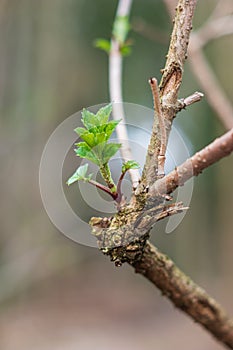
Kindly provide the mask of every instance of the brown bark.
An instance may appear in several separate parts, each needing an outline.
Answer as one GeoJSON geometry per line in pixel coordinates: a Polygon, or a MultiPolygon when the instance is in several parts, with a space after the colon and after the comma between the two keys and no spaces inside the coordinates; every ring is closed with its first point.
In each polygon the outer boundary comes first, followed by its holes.
{"type": "MultiPolygon", "coordinates": [[[[140,192],[144,186],[150,185],[159,178],[158,169],[158,157],[160,154],[160,148],[164,147],[164,154],[167,145],[173,119],[175,117],[177,110],[177,102],[179,89],[182,81],[184,63],[187,56],[187,51],[190,35],[192,28],[192,21],[197,0],[179,0],[176,9],[176,13],[167,59],[161,80],[160,85],[160,100],[161,116],[155,116],[151,138],[147,153],[146,160],[144,167],[141,181],[141,185],[138,190],[140,192]],[[161,130],[161,124],[157,121],[162,118],[163,119],[163,123],[166,130],[161,130]],[[167,141],[164,146],[160,136],[164,134],[164,132],[166,137],[162,137],[167,141]]],[[[155,113],[158,114],[158,113],[155,108],[155,113]]]]}
{"type": "MultiPolygon", "coordinates": [[[[161,133],[159,129],[163,123],[157,123],[155,114],[152,137],[149,145],[141,183],[136,190],[131,202],[127,205],[123,206],[113,218],[92,218],[90,222],[93,228],[93,233],[97,239],[99,247],[118,266],[125,262],[134,267],[135,271],[143,275],[162,291],[175,305],[208,330],[213,336],[233,350],[233,323],[226,315],[221,306],[202,289],[195,284],[190,278],[180,271],[170,259],[161,253],[148,242],[149,233],[155,222],[165,217],[186,209],[181,203],[165,204],[168,199],[166,194],[172,193],[177,187],[182,185],[193,176],[197,176],[206,168],[229,154],[233,151],[233,129],[193,156],[169,174],[158,180],[158,158],[160,154],[161,140],[161,133]]],[[[178,101],[178,94],[183,74],[183,68],[187,53],[187,49],[192,25],[192,20],[197,0],[178,0],[172,36],[166,63],[160,85],[159,99],[156,94],[155,112],[159,113],[164,120],[166,129],[166,142],[167,142],[173,119],[177,111],[189,104],[199,100],[202,96],[197,94],[186,101],[178,101]]]]}
{"type": "Polygon", "coordinates": [[[147,241],[141,260],[133,264],[132,265],[137,273],[139,273],[143,275],[162,291],[174,304],[174,305],[187,314],[196,322],[200,324],[205,328],[217,339],[230,348],[233,349],[233,321],[229,319],[219,304],[202,289],[198,286],[186,275],[165,255],[161,253],[147,241]]]}
{"type": "Polygon", "coordinates": [[[233,129],[227,132],[227,133],[213,141],[213,142],[197,153],[175,169],[170,173],[163,178],[155,182],[155,184],[151,187],[149,192],[151,196],[155,196],[163,194],[168,194],[173,192],[178,186],[182,186],[185,182],[191,178],[191,177],[199,175],[202,171],[211,165],[218,161],[224,157],[228,156],[233,150],[233,129]]]}

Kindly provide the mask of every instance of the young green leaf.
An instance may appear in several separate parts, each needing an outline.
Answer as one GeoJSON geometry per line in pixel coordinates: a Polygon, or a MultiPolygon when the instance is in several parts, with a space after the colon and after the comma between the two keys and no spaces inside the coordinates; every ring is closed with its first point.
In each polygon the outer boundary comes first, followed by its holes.
{"type": "Polygon", "coordinates": [[[70,185],[75,182],[81,180],[85,181],[89,181],[91,179],[92,175],[93,174],[91,174],[87,176],[86,175],[88,167],[88,164],[86,164],[84,165],[79,167],[72,176],[68,179],[67,184],[70,185]]]}
{"type": "Polygon", "coordinates": [[[104,51],[105,51],[108,55],[111,49],[111,45],[110,41],[102,38],[101,38],[94,40],[94,45],[95,47],[100,49],[104,51]]]}
{"type": "MultiPolygon", "coordinates": [[[[95,135],[104,133],[105,135],[105,140],[103,141],[107,141],[109,139],[116,127],[119,123],[122,120],[116,120],[118,121],[113,120],[111,121],[108,122],[108,123],[97,126],[88,130],[89,132],[94,134],[95,135]]],[[[83,136],[81,135],[80,135],[81,137],[83,136]]]]}
{"type": "Polygon", "coordinates": [[[110,159],[110,158],[114,156],[117,151],[118,151],[121,146],[121,144],[115,143],[110,143],[106,144],[103,150],[102,155],[102,159],[101,159],[103,164],[107,164],[110,159]]]}
{"type": "Polygon", "coordinates": [[[130,169],[136,169],[140,168],[139,162],[138,164],[137,162],[133,160],[130,160],[126,162],[122,165],[122,173],[124,173],[130,169]]]}
{"type": "Polygon", "coordinates": [[[104,132],[106,133],[107,137],[108,140],[109,138],[112,134],[118,124],[120,123],[121,119],[119,120],[113,120],[109,122],[105,125],[104,132]]]}
{"type": "Polygon", "coordinates": [[[97,125],[99,125],[98,121],[98,117],[97,119],[96,115],[84,108],[82,112],[82,122],[87,129],[91,128],[97,125]]]}
{"type": "Polygon", "coordinates": [[[90,148],[92,148],[100,144],[105,142],[106,140],[106,134],[104,132],[100,133],[96,133],[96,134],[88,132],[84,134],[83,133],[82,138],[90,148]]]}
{"type": "Polygon", "coordinates": [[[127,57],[125,56],[129,56],[131,54],[132,50],[131,46],[127,45],[122,45],[120,48],[121,55],[127,57]]]}
{"type": "Polygon", "coordinates": [[[100,125],[105,124],[108,122],[110,115],[112,111],[112,105],[111,103],[99,109],[96,115],[97,118],[100,124],[100,125]]]}
{"type": "Polygon", "coordinates": [[[87,159],[91,161],[95,164],[99,166],[101,162],[100,161],[96,155],[91,149],[85,142],[81,142],[77,144],[78,146],[77,150],[76,148],[75,151],[76,155],[82,158],[83,158],[87,159]]]}
{"type": "Polygon", "coordinates": [[[78,127],[75,129],[74,130],[80,137],[84,134],[88,132],[87,129],[80,127],[78,127]]]}

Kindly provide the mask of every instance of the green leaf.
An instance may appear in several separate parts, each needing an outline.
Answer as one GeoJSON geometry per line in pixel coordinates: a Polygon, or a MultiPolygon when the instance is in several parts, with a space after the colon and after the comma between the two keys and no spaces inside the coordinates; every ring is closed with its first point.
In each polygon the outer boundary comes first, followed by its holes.
{"type": "Polygon", "coordinates": [[[107,141],[109,139],[116,127],[119,123],[122,120],[116,120],[118,121],[113,120],[109,122],[108,123],[97,126],[93,128],[89,129],[89,133],[90,132],[96,135],[104,133],[105,135],[105,141],[107,141]]]}
{"type": "Polygon", "coordinates": [[[108,122],[110,114],[111,114],[112,110],[112,105],[111,103],[99,109],[96,115],[97,118],[100,124],[100,125],[105,124],[108,122]]]}
{"type": "Polygon", "coordinates": [[[82,158],[88,159],[89,160],[98,165],[100,164],[100,160],[87,144],[83,142],[78,144],[79,147],[76,149],[75,150],[76,155],[82,158]]]}
{"type": "Polygon", "coordinates": [[[108,140],[109,138],[112,134],[116,127],[120,122],[122,120],[113,120],[109,122],[107,123],[109,124],[106,124],[104,132],[106,133],[107,137],[108,140]]]}
{"type": "Polygon", "coordinates": [[[109,53],[111,49],[111,45],[110,41],[102,38],[101,38],[94,40],[94,45],[95,47],[100,49],[104,51],[109,54],[109,53]]]}
{"type": "Polygon", "coordinates": [[[128,161],[124,163],[123,162],[122,169],[122,173],[124,173],[130,169],[136,169],[140,168],[139,162],[138,164],[137,162],[133,160],[130,160],[128,161]]]}
{"type": "MultiPolygon", "coordinates": [[[[112,110],[112,104],[109,104],[105,106],[99,109],[99,110],[96,114],[92,113],[85,109],[83,109],[82,114],[82,121],[84,125],[87,129],[88,131],[92,128],[108,123],[108,120],[112,110]]],[[[86,129],[80,128],[76,128],[75,130],[81,137],[84,133],[84,130],[86,129]]]]}
{"type": "Polygon", "coordinates": [[[96,145],[95,140],[95,135],[91,133],[87,132],[86,133],[81,136],[81,137],[85,142],[88,146],[92,148],[93,147],[96,145]]]}
{"type": "Polygon", "coordinates": [[[87,133],[87,130],[86,129],[81,127],[77,127],[76,129],[73,130],[80,136],[81,136],[86,133],[87,133]]]}
{"type": "MultiPolygon", "coordinates": [[[[84,134],[83,132],[81,136],[81,137],[90,148],[92,148],[103,142],[107,141],[107,134],[104,132],[98,133],[100,132],[88,132],[86,129],[84,134]]],[[[79,146],[80,146],[80,144],[76,144],[79,146]]],[[[98,131],[98,128],[97,130],[94,131],[98,131]]]]}
{"type": "Polygon", "coordinates": [[[120,51],[122,56],[126,56],[125,57],[130,55],[132,51],[132,48],[128,45],[123,45],[122,47],[121,45],[120,51]]]}
{"type": "Polygon", "coordinates": [[[128,33],[130,29],[129,18],[128,16],[118,16],[115,21],[114,24],[113,31],[113,35],[117,41],[121,44],[123,44],[125,41],[127,37],[128,33]]]}
{"type": "Polygon", "coordinates": [[[103,132],[101,133],[99,133],[95,134],[95,142],[94,146],[96,146],[100,144],[105,143],[107,141],[106,136],[107,135],[103,132]]]}
{"type": "Polygon", "coordinates": [[[74,144],[76,145],[74,146],[80,147],[85,146],[83,147],[87,146],[90,151],[90,147],[84,142],[79,142],[74,144]]]}
{"type": "Polygon", "coordinates": [[[68,179],[67,184],[70,185],[75,182],[81,180],[85,181],[89,181],[91,179],[92,175],[93,174],[91,174],[86,177],[87,170],[88,168],[88,164],[86,164],[84,165],[79,167],[72,176],[68,179]]]}
{"type": "Polygon", "coordinates": [[[95,114],[94,114],[86,109],[83,109],[82,114],[82,121],[84,125],[87,129],[89,129],[97,125],[98,125],[98,119],[95,114]]]}
{"type": "Polygon", "coordinates": [[[102,155],[102,159],[101,159],[103,164],[107,164],[110,159],[110,158],[114,156],[117,151],[118,151],[121,146],[121,144],[115,143],[110,143],[106,144],[103,150],[102,155]]]}

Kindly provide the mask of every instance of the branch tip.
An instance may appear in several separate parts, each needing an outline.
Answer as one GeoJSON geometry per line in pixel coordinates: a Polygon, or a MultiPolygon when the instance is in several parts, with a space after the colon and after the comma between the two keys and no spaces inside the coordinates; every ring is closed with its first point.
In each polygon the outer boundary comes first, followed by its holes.
{"type": "Polygon", "coordinates": [[[204,96],[204,94],[200,92],[196,92],[191,95],[185,98],[179,99],[177,102],[176,108],[176,112],[182,111],[181,110],[186,108],[186,107],[195,103],[201,101],[204,96]]]}

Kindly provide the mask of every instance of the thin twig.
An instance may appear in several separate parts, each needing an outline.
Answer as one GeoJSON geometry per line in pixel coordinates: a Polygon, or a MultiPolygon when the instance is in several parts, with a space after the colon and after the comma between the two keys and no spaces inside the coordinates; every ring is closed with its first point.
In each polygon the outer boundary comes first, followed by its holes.
{"type": "Polygon", "coordinates": [[[90,179],[89,181],[88,179],[88,183],[96,187],[97,188],[98,188],[108,194],[115,200],[117,199],[118,195],[117,193],[110,192],[112,191],[107,187],[99,183],[94,180],[90,179]]]}
{"type": "MultiPolygon", "coordinates": [[[[160,139],[160,147],[158,157],[158,177],[163,177],[164,175],[165,156],[166,148],[166,142],[167,144],[166,137],[166,128],[162,113],[160,99],[158,87],[158,84],[156,78],[151,78],[149,81],[151,88],[153,98],[154,106],[155,118],[154,123],[156,124],[158,119],[158,136],[160,139]]],[[[153,145],[155,142],[152,141],[153,145]]]]}
{"type": "MultiPolygon", "coordinates": [[[[119,141],[122,145],[121,150],[120,148],[121,155],[124,161],[132,160],[133,158],[130,146],[129,141],[126,125],[125,115],[123,106],[122,89],[122,56],[120,50],[120,43],[113,37],[111,41],[111,49],[109,55],[109,82],[110,98],[113,103],[113,118],[117,120],[118,119],[122,119],[121,123],[119,123],[116,129],[117,136],[119,141]]],[[[128,16],[131,10],[132,0],[120,0],[118,6],[116,15],[116,19],[120,16],[128,16]]],[[[138,170],[134,170],[130,169],[129,171],[132,182],[134,187],[136,187],[138,183],[140,176],[138,170]]]]}
{"type": "Polygon", "coordinates": [[[177,103],[177,112],[179,112],[181,110],[186,108],[186,107],[191,105],[197,102],[201,101],[201,100],[204,96],[204,94],[200,92],[196,92],[191,95],[185,98],[179,99],[177,103]]]}

